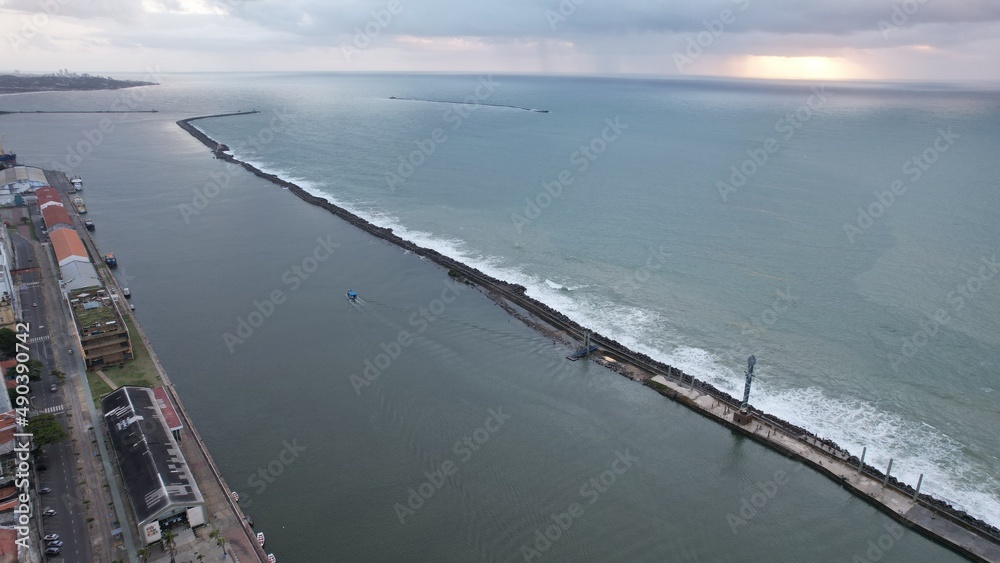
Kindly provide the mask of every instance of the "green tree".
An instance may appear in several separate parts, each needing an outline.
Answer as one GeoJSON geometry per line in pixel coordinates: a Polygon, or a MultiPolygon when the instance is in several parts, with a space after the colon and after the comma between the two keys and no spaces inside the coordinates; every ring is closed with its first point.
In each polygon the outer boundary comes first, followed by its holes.
{"type": "MultiPolygon", "coordinates": [[[[36,359],[29,359],[25,364],[28,369],[29,381],[40,381],[42,372],[44,368],[44,364],[36,359]]],[[[11,366],[5,374],[8,379],[14,379],[18,373],[16,369],[18,366],[11,366]]]]}
{"type": "Polygon", "coordinates": [[[0,357],[6,359],[14,356],[16,352],[17,336],[13,330],[6,328],[2,328],[0,331],[0,357]]]}
{"type": "Polygon", "coordinates": [[[222,534],[219,529],[215,529],[210,533],[210,537],[216,540],[217,545],[221,547],[224,555],[226,554],[225,545],[228,541],[222,534]]]}
{"type": "Polygon", "coordinates": [[[66,376],[66,374],[62,371],[54,369],[50,371],[50,375],[57,377],[60,381],[64,381],[66,376]]]}
{"type": "Polygon", "coordinates": [[[162,536],[163,543],[171,556],[171,561],[173,561],[174,556],[176,556],[175,538],[173,532],[170,530],[166,530],[162,536]]]}
{"type": "Polygon", "coordinates": [[[36,447],[57,443],[66,439],[69,435],[53,414],[43,413],[29,419],[27,426],[27,432],[33,434],[33,440],[36,447]]]}

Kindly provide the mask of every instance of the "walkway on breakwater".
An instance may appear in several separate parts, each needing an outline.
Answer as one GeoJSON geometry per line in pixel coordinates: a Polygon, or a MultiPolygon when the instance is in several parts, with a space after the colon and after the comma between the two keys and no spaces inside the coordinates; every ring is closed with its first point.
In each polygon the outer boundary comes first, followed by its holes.
{"type": "MultiPolygon", "coordinates": [[[[559,312],[525,295],[525,287],[496,279],[431,249],[423,248],[394,234],[391,229],[379,227],[322,198],[310,194],[297,185],[261,170],[224,152],[216,151],[217,158],[239,165],[251,173],[291,192],[304,201],[323,208],[358,228],[420,256],[427,257],[448,270],[449,277],[477,286],[510,314],[549,336],[556,338],[574,348],[579,347],[586,333],[591,332],[591,344],[599,348],[589,358],[624,376],[652,387],[665,396],[785,455],[805,463],[908,527],[976,561],[1000,562],[1000,530],[953,507],[946,502],[922,493],[916,496],[913,488],[867,464],[839,446],[790,423],[751,407],[755,419],[746,426],[736,424],[731,417],[741,404],[738,399],[673,367],[631,350],[614,340],[588,330],[559,312]]],[[[177,121],[178,125],[212,150],[221,145],[194,127],[190,122],[211,117],[226,117],[239,113],[197,117],[177,121]]]]}
{"type": "MultiPolygon", "coordinates": [[[[190,132],[188,128],[183,125],[193,121],[212,118],[227,117],[249,115],[261,113],[259,110],[253,110],[249,111],[241,111],[226,113],[203,116],[188,118],[177,122],[176,123],[190,132]]],[[[217,143],[206,136],[202,135],[202,136],[213,144],[209,147],[214,149],[217,143]]],[[[204,142],[206,141],[200,138],[198,138],[204,142]]]]}

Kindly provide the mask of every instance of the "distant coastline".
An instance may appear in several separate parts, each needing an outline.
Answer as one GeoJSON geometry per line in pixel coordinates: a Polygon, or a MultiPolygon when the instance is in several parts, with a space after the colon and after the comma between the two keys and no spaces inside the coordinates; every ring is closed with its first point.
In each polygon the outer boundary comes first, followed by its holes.
{"type": "Polygon", "coordinates": [[[114,79],[107,77],[84,75],[43,75],[39,76],[27,75],[11,75],[0,75],[0,94],[54,91],[78,91],[111,90],[144,86],[160,85],[153,82],[114,79]]]}

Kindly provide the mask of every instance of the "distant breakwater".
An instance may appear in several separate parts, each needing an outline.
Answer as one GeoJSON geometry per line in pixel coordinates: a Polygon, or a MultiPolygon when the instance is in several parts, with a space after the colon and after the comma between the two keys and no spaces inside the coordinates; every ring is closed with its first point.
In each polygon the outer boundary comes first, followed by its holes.
{"type": "Polygon", "coordinates": [[[411,98],[407,98],[392,96],[391,95],[390,100],[400,100],[433,103],[454,104],[463,105],[484,106],[488,106],[513,109],[542,113],[549,113],[549,110],[543,109],[529,108],[511,105],[486,103],[475,101],[477,102],[454,101],[411,98]]]}
{"type": "Polygon", "coordinates": [[[38,110],[28,111],[24,110],[14,111],[0,111],[0,115],[13,114],[115,114],[138,113],[159,113],[155,108],[150,110],[38,110]]]}
{"type": "MultiPolygon", "coordinates": [[[[509,313],[549,336],[554,336],[542,326],[552,327],[580,343],[589,331],[592,344],[600,348],[590,359],[626,377],[642,383],[701,414],[704,409],[689,401],[683,400],[650,379],[658,375],[698,390],[735,410],[739,409],[741,400],[676,368],[629,349],[625,345],[582,326],[562,313],[526,295],[526,287],[494,278],[472,267],[400,237],[390,228],[379,227],[323,198],[312,195],[294,183],[263,171],[220,150],[225,145],[209,137],[190,123],[202,119],[243,115],[257,112],[239,112],[187,118],[176,123],[213,151],[217,158],[239,165],[251,173],[291,192],[304,201],[325,209],[358,228],[420,256],[427,257],[448,270],[449,277],[481,287],[490,297],[509,313]],[[538,320],[524,315],[513,306],[518,307],[538,320]],[[614,362],[607,362],[597,356],[611,357],[614,362]]],[[[838,461],[846,461],[857,467],[861,460],[834,442],[815,435],[807,430],[750,406],[750,410],[756,419],[767,423],[838,461]]],[[[995,544],[1000,544],[1000,529],[972,516],[943,500],[922,493],[917,496],[919,504],[942,515],[949,521],[995,544]]],[[[916,489],[890,476],[887,487],[911,497],[916,489]]],[[[742,432],[747,436],[785,455],[807,461],[772,442],[760,439],[751,433],[742,432]]],[[[876,499],[858,494],[859,498],[871,503],[904,524],[913,524],[888,509],[876,499]]],[[[882,480],[886,474],[865,462],[861,472],[873,479],[882,480]]],[[[957,546],[940,536],[931,535],[932,538],[971,556],[964,546],[957,546]]],[[[819,472],[838,482],[827,471],[819,472]]],[[[918,527],[922,534],[927,529],[918,527]]],[[[855,493],[852,487],[844,487],[855,493]]]]}

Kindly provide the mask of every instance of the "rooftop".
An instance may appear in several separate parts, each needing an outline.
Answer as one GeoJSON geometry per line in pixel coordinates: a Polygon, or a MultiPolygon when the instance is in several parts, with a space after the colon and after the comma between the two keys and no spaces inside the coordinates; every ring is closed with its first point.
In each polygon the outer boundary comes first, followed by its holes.
{"type": "Polygon", "coordinates": [[[84,336],[94,333],[94,329],[101,331],[123,328],[113,303],[107,292],[101,289],[87,288],[70,292],[70,300],[80,333],[84,336]]]}
{"type": "Polygon", "coordinates": [[[168,510],[202,504],[204,500],[178,445],[171,435],[152,390],[148,388],[127,386],[119,388],[101,399],[101,405],[108,431],[131,502],[140,526],[156,520],[158,516],[168,510]]]}
{"type": "Polygon", "coordinates": [[[158,405],[164,417],[168,427],[171,431],[183,429],[183,426],[176,412],[172,403],[169,398],[165,388],[161,386],[153,389],[158,405]]]}

